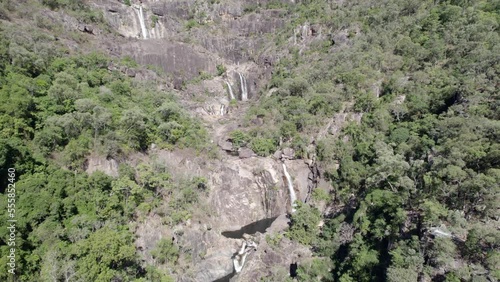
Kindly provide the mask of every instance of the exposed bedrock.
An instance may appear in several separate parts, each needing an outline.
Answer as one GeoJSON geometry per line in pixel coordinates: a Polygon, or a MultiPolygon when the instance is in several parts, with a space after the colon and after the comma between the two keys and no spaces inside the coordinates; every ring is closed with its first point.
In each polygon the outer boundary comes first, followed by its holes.
{"type": "MultiPolygon", "coordinates": [[[[272,159],[255,157],[243,159],[231,157],[222,163],[216,173],[211,173],[209,177],[214,188],[211,197],[212,205],[217,212],[219,228],[225,231],[237,230],[244,226],[263,219],[272,218],[289,212],[291,207],[288,185],[281,163],[272,159]]],[[[298,199],[303,201],[307,195],[309,167],[301,160],[286,161],[289,173],[292,177],[292,182],[298,199]]]]}
{"type": "Polygon", "coordinates": [[[189,78],[197,76],[202,71],[215,72],[216,62],[207,54],[203,54],[196,50],[191,46],[184,43],[172,42],[159,39],[153,39],[149,40],[138,40],[122,46],[122,53],[131,55],[138,63],[145,65],[153,65],[162,68],[166,73],[170,73],[182,78],[189,78]]]}
{"type": "MultiPolygon", "coordinates": [[[[130,55],[141,64],[158,66],[179,80],[178,85],[187,79],[191,79],[203,72],[214,74],[218,64],[238,66],[252,61],[260,67],[249,72],[242,72],[247,80],[248,88],[248,98],[254,94],[260,80],[270,76],[271,67],[276,60],[276,54],[264,52],[269,41],[265,35],[273,33],[284,25],[284,10],[267,10],[263,9],[258,13],[244,13],[245,7],[255,5],[255,1],[226,1],[222,4],[210,4],[198,1],[131,1],[132,5],[128,6],[117,1],[107,0],[94,0],[93,5],[102,11],[105,19],[113,30],[125,38],[132,39],[133,42],[125,45],[109,47],[115,52],[124,55],[130,55]],[[189,20],[195,20],[201,27],[188,30],[186,26],[189,20]],[[195,17],[192,15],[204,15],[203,19],[195,17]]],[[[231,79],[234,87],[239,79],[236,73],[231,73],[231,79]]],[[[261,7],[268,1],[260,1],[261,7]]]]}

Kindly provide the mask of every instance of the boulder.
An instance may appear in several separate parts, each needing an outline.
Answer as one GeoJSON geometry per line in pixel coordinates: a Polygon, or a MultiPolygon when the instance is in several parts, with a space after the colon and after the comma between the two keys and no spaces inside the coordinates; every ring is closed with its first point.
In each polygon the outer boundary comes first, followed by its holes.
{"type": "Polygon", "coordinates": [[[255,118],[257,119],[253,119],[252,122],[254,125],[259,126],[263,125],[264,123],[264,121],[260,118],[255,118]]]}
{"type": "Polygon", "coordinates": [[[249,158],[255,155],[255,154],[251,149],[247,148],[241,148],[238,152],[239,158],[243,159],[244,158],[249,158]]]}
{"type": "Polygon", "coordinates": [[[137,73],[135,69],[130,69],[130,68],[126,70],[125,73],[127,76],[131,77],[135,77],[137,73]]]}
{"type": "Polygon", "coordinates": [[[220,148],[226,151],[233,151],[233,147],[232,143],[228,141],[220,140],[218,143],[219,147],[222,147],[220,148]]]}
{"type": "Polygon", "coordinates": [[[281,150],[277,150],[273,155],[273,157],[277,160],[281,159],[282,153],[282,151],[281,150]]]}
{"type": "Polygon", "coordinates": [[[282,157],[288,159],[294,159],[295,157],[295,151],[291,148],[284,148],[283,151],[282,157]]]}

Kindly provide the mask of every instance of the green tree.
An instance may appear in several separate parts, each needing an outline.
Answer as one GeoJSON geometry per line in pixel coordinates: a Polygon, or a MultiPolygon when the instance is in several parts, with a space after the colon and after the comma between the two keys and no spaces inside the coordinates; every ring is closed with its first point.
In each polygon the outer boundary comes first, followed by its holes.
{"type": "Polygon", "coordinates": [[[170,264],[175,264],[177,261],[179,257],[179,248],[175,245],[171,239],[167,239],[163,238],[159,240],[155,249],[151,251],[151,253],[153,257],[158,263],[163,264],[167,263],[170,264]]]}
{"type": "Polygon", "coordinates": [[[318,226],[321,219],[320,212],[315,208],[307,204],[304,204],[297,200],[296,212],[292,214],[291,219],[291,225],[289,229],[286,234],[290,239],[298,241],[302,244],[309,245],[313,244],[319,232],[319,228],[318,226]]]}

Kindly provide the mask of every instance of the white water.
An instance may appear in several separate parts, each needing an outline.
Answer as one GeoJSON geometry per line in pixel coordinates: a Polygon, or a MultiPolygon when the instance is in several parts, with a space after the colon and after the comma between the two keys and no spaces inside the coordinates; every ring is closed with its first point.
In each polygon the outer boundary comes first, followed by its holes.
{"type": "Polygon", "coordinates": [[[225,107],[224,105],[221,105],[220,110],[220,115],[223,116],[224,115],[224,111],[225,107]]]}
{"type": "Polygon", "coordinates": [[[141,28],[141,31],[144,39],[147,39],[148,37],[148,33],[146,27],[144,18],[143,14],[143,10],[142,6],[143,5],[139,6],[139,10],[137,12],[141,28]]]}
{"type": "Polygon", "coordinates": [[[233,260],[233,264],[235,272],[238,273],[241,271],[245,263],[246,259],[247,256],[252,249],[257,248],[257,245],[252,241],[246,242],[245,240],[242,245],[240,250],[237,254],[241,257],[240,261],[236,256],[233,260]]]}
{"type": "Polygon", "coordinates": [[[247,86],[246,79],[241,73],[238,73],[240,78],[241,91],[241,95],[242,101],[246,101],[248,98],[247,86]]]}
{"type": "Polygon", "coordinates": [[[231,100],[235,100],[235,97],[231,86],[229,82],[225,81],[229,90],[229,92],[231,100]]]}
{"type": "Polygon", "coordinates": [[[285,176],[287,180],[290,197],[290,201],[292,206],[292,213],[295,212],[295,208],[296,206],[295,201],[297,200],[295,192],[293,188],[293,185],[291,177],[287,170],[285,163],[282,163],[285,176]]]}

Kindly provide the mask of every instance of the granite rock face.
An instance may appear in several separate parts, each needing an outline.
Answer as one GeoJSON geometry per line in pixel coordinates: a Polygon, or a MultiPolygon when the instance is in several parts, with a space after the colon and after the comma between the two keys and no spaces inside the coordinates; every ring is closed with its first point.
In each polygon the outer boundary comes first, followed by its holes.
{"type": "Polygon", "coordinates": [[[138,40],[129,43],[121,47],[121,53],[129,55],[141,65],[151,65],[159,67],[169,74],[183,78],[192,78],[197,76],[202,72],[215,72],[216,62],[211,56],[199,52],[189,45],[181,42],[172,42],[161,39],[151,39],[147,40],[138,40]]]}
{"type": "MultiPolygon", "coordinates": [[[[291,209],[289,193],[281,162],[272,158],[254,157],[241,159],[237,156],[226,155],[220,160],[207,161],[201,157],[195,157],[182,151],[170,151],[155,150],[155,160],[165,165],[173,174],[188,173],[205,177],[209,188],[208,203],[211,211],[211,215],[204,215],[168,230],[156,223],[159,219],[154,217],[139,226],[138,233],[137,246],[148,262],[148,252],[162,236],[172,236],[179,245],[188,250],[192,259],[191,275],[179,277],[178,281],[213,281],[232,274],[233,269],[232,256],[238,251],[243,239],[243,233],[247,233],[258,245],[257,250],[249,255],[241,273],[233,277],[231,281],[259,281],[260,277],[268,276],[273,270],[268,266],[274,266],[285,270],[293,262],[308,257],[307,249],[285,239],[279,246],[267,246],[265,235],[275,236],[285,230],[288,226],[287,214],[291,209]],[[240,230],[240,236],[226,235],[231,232],[237,234],[240,230]]],[[[309,167],[301,160],[287,160],[286,164],[293,179],[293,185],[298,198],[302,199],[307,191],[309,167]]],[[[131,166],[150,161],[148,155],[138,155],[131,166]]]]}
{"type": "MultiPolygon", "coordinates": [[[[211,4],[207,2],[191,0],[181,1],[153,0],[132,1],[130,6],[111,0],[93,0],[92,4],[103,12],[104,17],[111,28],[123,37],[128,39],[128,43],[122,45],[114,52],[123,55],[129,55],[141,64],[157,66],[173,77],[173,83],[180,88],[183,82],[194,78],[203,73],[215,74],[217,64],[238,66],[252,61],[260,67],[244,73],[247,79],[249,96],[254,96],[257,87],[264,76],[270,76],[270,67],[276,59],[275,55],[268,53],[264,56],[261,51],[269,41],[265,35],[274,33],[284,25],[284,10],[263,10],[258,13],[249,13],[245,9],[254,5],[255,1],[234,0],[211,4]]],[[[233,73],[231,80],[238,81],[237,73],[233,73]]],[[[93,33],[98,31],[89,26],[87,32],[93,33]]],[[[270,1],[258,1],[261,7],[270,1]]]]}
{"type": "MultiPolygon", "coordinates": [[[[230,132],[239,128],[241,119],[250,104],[245,101],[258,99],[258,91],[266,84],[279,57],[279,51],[273,49],[274,43],[268,38],[285,25],[287,16],[282,9],[260,9],[257,13],[251,9],[256,5],[262,7],[273,0],[249,0],[207,1],[185,0],[132,0],[130,6],[114,0],[91,0],[92,5],[101,10],[108,25],[117,34],[112,41],[101,36],[102,44],[111,54],[118,56],[130,56],[141,65],[158,67],[166,73],[167,80],[164,87],[182,90],[177,92],[192,98],[185,98],[185,106],[192,114],[202,118],[211,132],[214,145],[218,145],[220,158],[212,159],[182,151],[167,151],[156,148],[127,162],[132,166],[152,159],[165,165],[172,174],[191,176],[196,175],[207,179],[208,195],[205,202],[210,212],[200,214],[170,230],[160,224],[161,220],[154,216],[138,226],[136,245],[145,262],[151,262],[150,251],[162,237],[169,236],[187,252],[191,260],[189,271],[181,270],[174,275],[177,281],[257,281],[262,277],[277,276],[287,277],[290,264],[311,256],[310,252],[296,243],[283,238],[278,245],[268,246],[265,235],[279,236],[288,226],[287,213],[291,212],[290,194],[282,163],[286,163],[297,199],[304,201],[311,189],[310,165],[301,160],[295,159],[295,151],[285,148],[278,158],[257,156],[250,148],[235,149],[227,137],[230,132]],[[241,272],[234,275],[232,258],[243,243],[243,233],[257,243],[258,247],[248,255],[247,260],[241,272]],[[230,90],[233,92],[237,103],[231,103],[230,90]],[[226,72],[218,73],[220,64],[224,66],[226,72]]],[[[112,160],[93,159],[89,163],[89,172],[100,170],[112,175],[116,174],[117,163],[112,160]]],[[[142,80],[153,75],[140,69],[126,68],[118,70],[137,80],[142,80]]],[[[78,26],[79,31],[98,37],[100,32],[95,26],[78,26]]],[[[304,29],[305,36],[312,37],[315,28],[304,29]]],[[[252,121],[257,126],[265,123],[261,116],[252,121]]]]}

